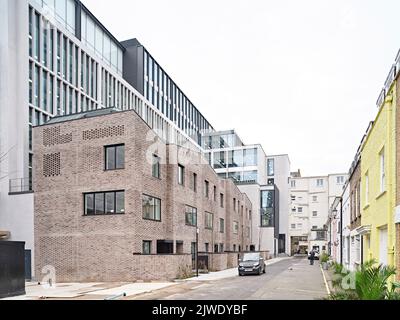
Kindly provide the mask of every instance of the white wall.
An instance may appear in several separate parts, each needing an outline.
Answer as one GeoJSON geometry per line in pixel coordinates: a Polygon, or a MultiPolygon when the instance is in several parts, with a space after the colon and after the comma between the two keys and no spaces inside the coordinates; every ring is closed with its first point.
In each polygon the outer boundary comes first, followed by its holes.
{"type": "Polygon", "coordinates": [[[284,154],[285,155],[279,155],[267,156],[267,159],[274,159],[274,181],[276,185],[279,190],[279,234],[285,234],[286,238],[285,243],[286,249],[286,253],[289,254],[290,252],[289,225],[290,199],[289,185],[290,169],[290,161],[288,155],[284,154]]]}
{"type": "Polygon", "coordinates": [[[28,177],[28,119],[29,113],[28,100],[28,0],[0,0],[0,132],[0,154],[7,154],[0,163],[0,229],[12,232],[9,240],[26,241],[25,248],[32,250],[32,272],[34,272],[33,267],[34,250],[33,243],[33,194],[9,195],[9,179],[28,177]]]}
{"type": "Polygon", "coordinates": [[[238,185],[239,190],[244,193],[246,193],[252,203],[252,235],[251,244],[254,244],[256,246],[255,250],[268,250],[272,255],[274,252],[274,227],[260,227],[260,186],[256,184],[251,184],[249,185],[238,185]]]}

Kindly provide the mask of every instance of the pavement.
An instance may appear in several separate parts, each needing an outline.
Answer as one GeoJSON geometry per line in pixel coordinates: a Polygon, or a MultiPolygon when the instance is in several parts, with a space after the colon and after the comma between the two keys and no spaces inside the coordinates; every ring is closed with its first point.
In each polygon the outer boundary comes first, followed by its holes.
{"type": "Polygon", "coordinates": [[[183,280],[173,282],[97,283],[57,283],[54,287],[50,288],[34,283],[26,283],[26,295],[9,298],[6,300],[37,300],[41,299],[56,300],[96,300],[113,299],[130,300],[134,299],[142,300],[146,299],[157,300],[190,300],[194,299],[203,300],[244,300],[248,299],[303,300],[321,299],[327,296],[327,289],[322,270],[318,261],[311,266],[305,257],[279,257],[265,261],[267,273],[260,275],[238,277],[237,267],[217,272],[212,272],[183,280]]]}
{"type": "Polygon", "coordinates": [[[55,300],[61,299],[62,300],[94,300],[115,299],[119,299],[124,296],[129,297],[150,292],[171,286],[176,285],[174,282],[156,282],[142,283],[138,282],[136,283],[58,283],[53,287],[50,288],[36,283],[26,283],[26,294],[19,296],[9,298],[5,298],[5,300],[38,300],[42,299],[55,300]]]}

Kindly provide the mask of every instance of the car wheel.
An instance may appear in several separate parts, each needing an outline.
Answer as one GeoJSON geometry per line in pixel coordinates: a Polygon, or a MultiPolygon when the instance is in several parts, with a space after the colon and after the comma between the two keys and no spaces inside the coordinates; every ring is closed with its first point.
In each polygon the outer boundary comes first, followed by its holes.
{"type": "Polygon", "coordinates": [[[239,276],[243,276],[243,274],[239,272],[239,276]]]}
{"type": "Polygon", "coordinates": [[[264,265],[263,272],[265,275],[266,271],[265,266],[264,265]]]}
{"type": "Polygon", "coordinates": [[[260,266],[259,268],[258,275],[261,275],[262,273],[262,267],[260,266]]]}

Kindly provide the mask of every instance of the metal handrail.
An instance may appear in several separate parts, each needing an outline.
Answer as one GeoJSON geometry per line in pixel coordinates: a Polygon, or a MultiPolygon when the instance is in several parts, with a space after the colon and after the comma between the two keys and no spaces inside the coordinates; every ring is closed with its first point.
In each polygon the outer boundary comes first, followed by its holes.
{"type": "Polygon", "coordinates": [[[18,178],[16,179],[10,179],[9,182],[9,192],[12,193],[25,192],[32,191],[32,183],[29,178],[18,178]]]}

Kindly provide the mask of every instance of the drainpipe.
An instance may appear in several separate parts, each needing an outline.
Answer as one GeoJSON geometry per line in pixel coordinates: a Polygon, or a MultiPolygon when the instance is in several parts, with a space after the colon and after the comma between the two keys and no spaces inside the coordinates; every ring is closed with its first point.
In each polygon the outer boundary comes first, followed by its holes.
{"type": "Polygon", "coordinates": [[[342,266],[343,262],[343,203],[343,199],[344,198],[340,197],[340,263],[342,266]]]}

